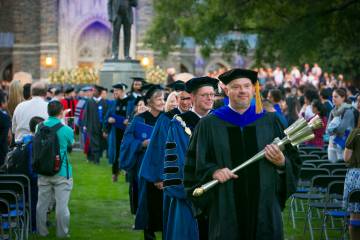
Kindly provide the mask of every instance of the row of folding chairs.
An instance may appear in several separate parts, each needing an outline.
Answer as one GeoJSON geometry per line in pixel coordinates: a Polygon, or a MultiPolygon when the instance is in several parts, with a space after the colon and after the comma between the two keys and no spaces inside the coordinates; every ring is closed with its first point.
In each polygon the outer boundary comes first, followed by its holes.
{"type": "Polygon", "coordinates": [[[300,145],[299,148],[299,150],[308,154],[315,151],[325,151],[327,150],[327,146],[322,147],[324,148],[314,146],[300,145]]]}
{"type": "Polygon", "coordinates": [[[26,175],[14,174],[0,174],[0,212],[1,216],[0,235],[0,239],[28,239],[29,233],[31,230],[31,200],[30,179],[26,175]]]}
{"type": "MultiPolygon", "coordinates": [[[[317,187],[322,187],[328,184],[327,190],[323,199],[308,199],[308,207],[306,215],[306,219],[304,229],[304,237],[308,229],[310,234],[310,239],[314,239],[314,230],[320,230],[320,236],[316,239],[329,239],[328,231],[330,230],[339,232],[340,238],[345,239],[347,238],[348,226],[350,225],[355,228],[360,228],[360,221],[356,220],[350,220],[349,218],[350,214],[343,207],[343,202],[346,201],[348,206],[349,203],[360,203],[360,189],[356,189],[351,192],[346,200],[343,200],[344,180],[341,179],[341,176],[320,176],[315,178],[313,184],[317,187]],[[318,220],[319,227],[314,227],[313,219],[318,220]],[[335,224],[336,221],[339,224],[335,224]]],[[[321,192],[318,188],[316,191],[321,192]]]]}
{"type": "MultiPolygon", "coordinates": [[[[314,218],[313,213],[313,208],[317,206],[319,207],[324,205],[326,201],[329,194],[333,194],[328,190],[331,183],[337,181],[342,182],[342,186],[338,189],[343,189],[343,183],[346,176],[342,175],[330,176],[328,169],[302,169],[300,178],[299,187],[297,193],[293,194],[291,198],[290,205],[290,217],[294,228],[296,228],[296,219],[303,218],[305,222],[304,229],[304,234],[308,229],[310,234],[310,239],[314,239],[314,231],[315,229],[312,222],[314,218]],[[295,215],[300,215],[301,213],[304,217],[297,216],[295,215]],[[311,180],[309,185],[309,179],[311,180]]],[[[317,210],[317,219],[320,219],[322,215],[317,210]]],[[[342,194],[339,194],[338,197],[342,197],[342,194]]]]}
{"type": "MultiPolygon", "coordinates": [[[[293,228],[296,228],[296,219],[303,218],[305,221],[304,232],[309,231],[310,235],[310,239],[314,239],[314,230],[321,230],[320,236],[328,239],[327,231],[329,228],[326,220],[331,219],[331,225],[330,229],[335,230],[340,230],[343,237],[347,228],[347,220],[348,214],[342,210],[342,201],[345,175],[347,170],[344,163],[339,164],[329,164],[341,168],[316,168],[314,167],[301,169],[297,192],[291,196],[289,216],[293,226],[293,228]],[[315,228],[313,222],[314,219],[318,222],[321,221],[322,223],[321,227],[315,228]],[[334,219],[341,220],[341,227],[335,227],[334,219]],[[316,213],[314,218],[314,213],[316,213]]],[[[318,167],[323,166],[320,164],[328,164],[330,163],[320,163],[318,167]]],[[[354,201],[350,196],[349,201],[354,201]]],[[[360,223],[349,223],[355,225],[360,223]]]]}
{"type": "Polygon", "coordinates": [[[329,163],[331,162],[324,160],[326,161],[319,160],[321,161],[309,161],[311,160],[303,162],[302,167],[305,168],[316,168],[327,169],[332,174],[333,171],[335,170],[339,170],[338,172],[338,176],[340,172],[345,173],[346,173],[347,170],[346,165],[344,162],[338,163],[329,163]]]}

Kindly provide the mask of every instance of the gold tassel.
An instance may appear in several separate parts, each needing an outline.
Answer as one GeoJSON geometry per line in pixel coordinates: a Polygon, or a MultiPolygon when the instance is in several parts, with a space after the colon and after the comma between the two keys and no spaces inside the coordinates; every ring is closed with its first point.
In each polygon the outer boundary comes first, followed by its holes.
{"type": "Polygon", "coordinates": [[[255,92],[256,108],[256,113],[258,114],[263,112],[263,108],[262,101],[260,93],[260,85],[258,80],[255,85],[255,92]]]}

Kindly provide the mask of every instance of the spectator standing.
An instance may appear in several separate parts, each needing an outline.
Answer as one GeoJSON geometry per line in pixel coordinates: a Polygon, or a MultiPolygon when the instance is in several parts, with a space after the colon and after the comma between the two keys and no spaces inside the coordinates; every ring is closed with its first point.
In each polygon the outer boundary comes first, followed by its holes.
{"type": "Polygon", "coordinates": [[[304,68],[302,72],[303,75],[307,75],[310,71],[311,73],[310,65],[307,63],[305,63],[304,66],[304,68]]]}
{"type": "Polygon", "coordinates": [[[327,118],[329,117],[330,113],[334,106],[330,99],[331,99],[331,96],[332,90],[327,88],[325,88],[320,91],[320,99],[323,104],[325,108],[325,111],[327,118]]]}
{"type": "Polygon", "coordinates": [[[312,108],[311,104],[313,100],[319,99],[319,96],[317,90],[313,88],[309,87],[309,88],[305,90],[304,97],[304,104],[299,114],[300,117],[304,117],[307,121],[314,117],[314,113],[312,112],[312,108]]]}
{"type": "Polygon", "coordinates": [[[31,97],[31,83],[26,83],[23,87],[23,94],[24,100],[29,100],[31,97]]]}
{"type": "Polygon", "coordinates": [[[300,81],[301,77],[301,74],[299,70],[296,66],[293,66],[291,71],[292,81],[293,85],[298,85],[300,81]]]}
{"type": "Polygon", "coordinates": [[[29,127],[29,123],[31,119],[36,116],[43,117],[41,118],[48,119],[47,106],[48,103],[45,100],[46,93],[47,89],[46,83],[42,82],[43,81],[39,81],[32,84],[31,89],[31,93],[32,97],[30,100],[22,102],[16,107],[12,119],[12,131],[15,135],[15,141],[21,141],[22,137],[25,135],[31,134],[29,127]]]}
{"type": "MultiPolygon", "coordinates": [[[[68,205],[71,191],[73,186],[72,173],[72,166],[69,160],[67,150],[74,142],[74,135],[73,130],[64,124],[56,133],[58,138],[60,149],[60,156],[63,161],[59,172],[53,176],[48,176],[38,175],[38,201],[36,213],[37,223],[37,229],[40,236],[47,236],[49,233],[48,229],[46,225],[48,208],[52,199],[52,195],[55,194],[56,208],[56,233],[57,237],[69,237],[70,211],[69,213],[68,205]]],[[[58,101],[51,101],[47,107],[49,117],[43,124],[46,126],[51,127],[61,122],[64,114],[62,104],[58,101]]]]}
{"type": "Polygon", "coordinates": [[[9,93],[8,106],[7,106],[10,117],[12,117],[16,108],[18,104],[24,101],[23,92],[23,88],[20,81],[18,80],[13,80],[10,84],[9,89],[9,93]]]}
{"type": "Polygon", "coordinates": [[[322,148],[324,147],[324,142],[323,137],[325,133],[327,121],[326,113],[324,105],[322,104],[320,100],[314,100],[311,105],[312,107],[312,112],[314,113],[314,117],[317,116],[318,116],[321,118],[323,125],[321,128],[314,130],[315,138],[312,140],[305,143],[308,145],[314,146],[322,148]]]}
{"type": "Polygon", "coordinates": [[[263,68],[259,68],[258,76],[260,84],[260,85],[264,85],[266,84],[267,74],[265,70],[263,68]]]}
{"type": "Polygon", "coordinates": [[[291,96],[285,99],[286,105],[285,116],[287,120],[289,126],[295,122],[298,118],[298,117],[300,106],[298,99],[294,96],[291,96]]]}
{"type": "Polygon", "coordinates": [[[272,103],[275,110],[276,110],[276,114],[281,122],[285,128],[289,125],[286,124],[288,124],[286,119],[284,115],[280,106],[280,105],[282,98],[282,94],[280,90],[276,89],[273,89],[269,91],[268,96],[268,100],[272,103]]]}
{"type": "Polygon", "coordinates": [[[354,127],[354,114],[352,110],[352,106],[346,103],[346,91],[343,89],[336,89],[333,93],[333,102],[335,106],[331,112],[329,118],[326,131],[330,136],[329,141],[328,153],[329,161],[336,162],[343,159],[343,153],[345,145],[345,141],[349,133],[354,127]]]}
{"type": "Polygon", "coordinates": [[[278,87],[283,85],[284,77],[283,73],[280,67],[278,66],[277,66],[273,73],[274,78],[276,85],[277,87],[278,85],[278,87]]]}
{"type": "Polygon", "coordinates": [[[317,63],[314,63],[314,65],[311,71],[312,75],[314,76],[315,80],[319,81],[320,78],[322,74],[322,70],[317,63]]]}

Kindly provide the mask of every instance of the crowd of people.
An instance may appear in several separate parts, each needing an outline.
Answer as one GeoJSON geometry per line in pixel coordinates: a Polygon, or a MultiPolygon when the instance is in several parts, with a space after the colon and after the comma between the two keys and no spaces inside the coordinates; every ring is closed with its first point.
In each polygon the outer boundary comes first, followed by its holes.
{"type": "MultiPolygon", "coordinates": [[[[0,141],[0,164],[3,165],[10,146],[26,141],[37,133],[40,124],[52,127],[61,122],[64,127],[57,131],[60,145],[60,157],[66,159],[55,176],[45,176],[31,172],[34,191],[34,223],[33,230],[45,237],[48,233],[46,225],[48,211],[55,201],[57,220],[57,236],[62,237],[69,235],[69,214],[68,204],[72,187],[72,166],[68,155],[74,142],[74,133],[79,135],[79,146],[85,153],[89,163],[99,164],[104,155],[112,166],[112,181],[117,182],[120,171],[125,171],[129,189],[130,210],[135,216],[134,229],[144,231],[144,239],[155,239],[155,232],[162,232],[163,239],[264,239],[283,239],[281,213],[288,198],[295,192],[302,163],[297,149],[288,144],[282,152],[277,145],[272,143],[275,138],[283,136],[283,130],[302,117],[309,121],[319,115],[324,126],[314,132],[316,138],[303,144],[327,149],[329,162],[348,161],[349,169],[345,183],[345,197],[352,189],[360,188],[359,132],[360,91],[343,80],[343,75],[337,76],[323,72],[316,62],[312,68],[306,63],[301,71],[296,66],[289,71],[277,67],[273,70],[261,68],[253,70],[240,69],[222,70],[209,76],[193,78],[185,82],[175,79],[165,86],[150,84],[141,78],[134,78],[131,87],[121,83],[121,79],[110,90],[98,85],[84,86],[48,87],[46,83],[40,81],[22,86],[19,81],[13,79],[7,91],[0,91],[0,141]],[[267,160],[253,164],[237,175],[230,171],[263,149],[267,160]],[[201,197],[197,198],[192,195],[194,189],[213,179],[223,183],[201,197]]],[[[346,206],[353,213],[352,217],[360,219],[360,204],[346,206]]]]}

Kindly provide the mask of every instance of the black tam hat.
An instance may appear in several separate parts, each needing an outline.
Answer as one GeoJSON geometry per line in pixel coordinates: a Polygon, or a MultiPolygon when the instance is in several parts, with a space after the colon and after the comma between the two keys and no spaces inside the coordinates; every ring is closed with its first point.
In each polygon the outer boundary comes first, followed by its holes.
{"type": "Polygon", "coordinates": [[[218,80],[217,79],[206,76],[205,77],[201,77],[193,78],[188,81],[185,83],[186,91],[189,93],[191,93],[200,88],[204,86],[211,86],[215,88],[213,89],[217,89],[218,80]]]}
{"type": "Polygon", "coordinates": [[[185,89],[185,83],[183,81],[179,80],[176,81],[167,85],[167,87],[173,89],[175,91],[184,91],[185,89]]]}
{"type": "Polygon", "coordinates": [[[256,113],[260,113],[263,112],[263,108],[262,103],[260,92],[260,87],[259,82],[257,76],[257,72],[252,70],[235,68],[235,69],[230,70],[222,74],[218,77],[225,85],[229,84],[232,81],[236,79],[242,78],[246,78],[250,80],[255,86],[255,91],[256,109],[256,113]]]}
{"type": "Polygon", "coordinates": [[[232,81],[236,79],[242,78],[246,78],[250,79],[253,84],[256,84],[257,80],[258,82],[257,74],[259,74],[255,71],[250,70],[246,69],[241,69],[237,68],[228,71],[222,74],[218,77],[220,81],[221,81],[226,85],[232,81]]]}
{"type": "Polygon", "coordinates": [[[152,84],[148,84],[147,86],[146,84],[146,88],[147,90],[144,96],[144,97],[145,104],[147,104],[149,99],[153,96],[155,92],[159,90],[163,90],[163,88],[159,85],[152,84]]]}

